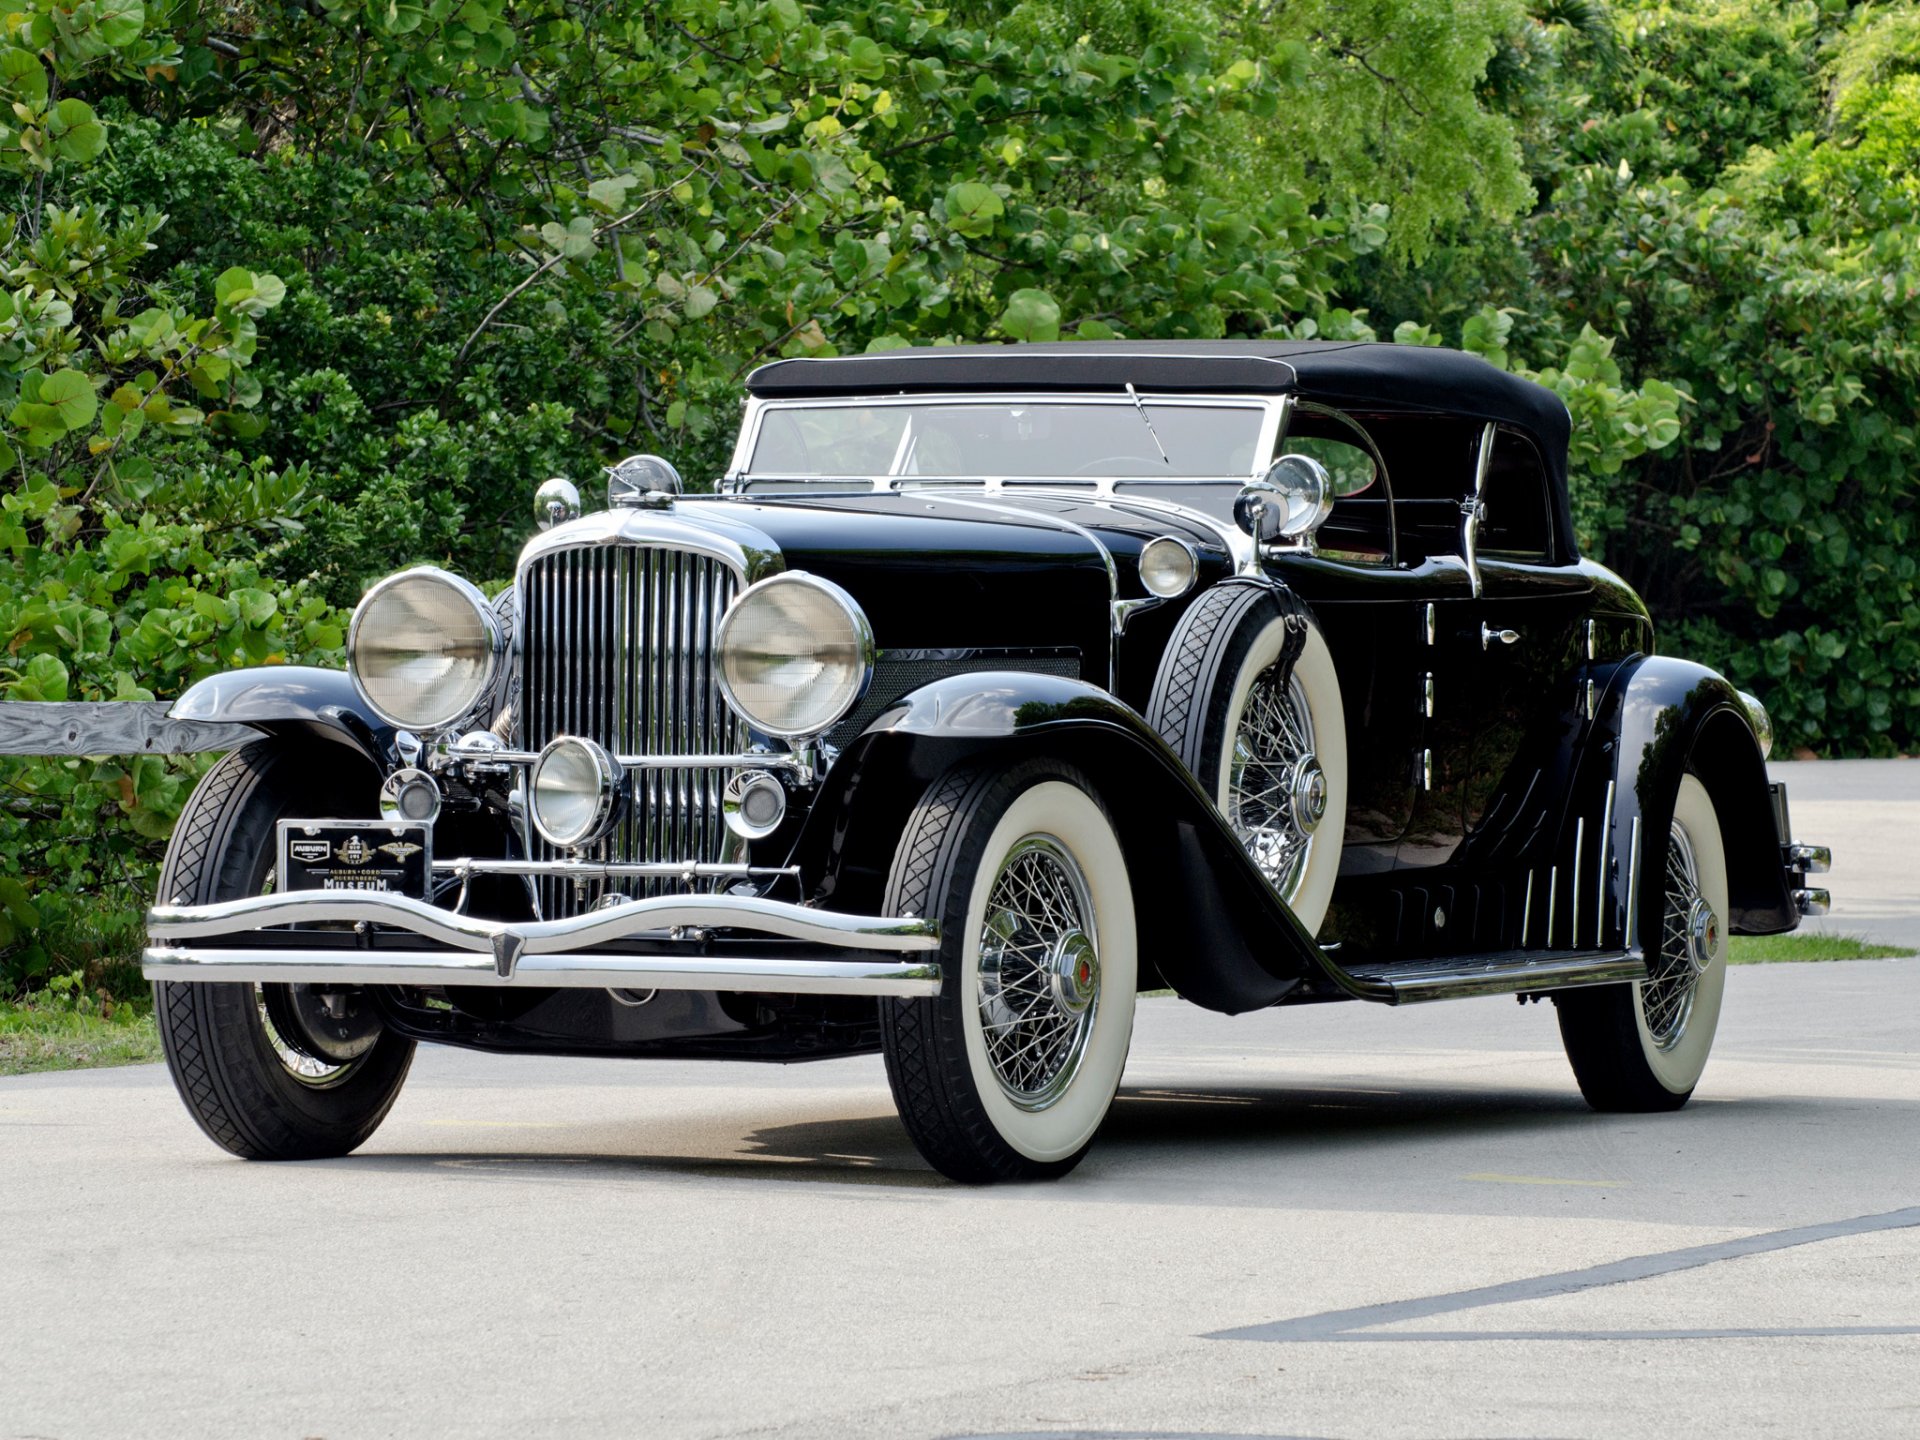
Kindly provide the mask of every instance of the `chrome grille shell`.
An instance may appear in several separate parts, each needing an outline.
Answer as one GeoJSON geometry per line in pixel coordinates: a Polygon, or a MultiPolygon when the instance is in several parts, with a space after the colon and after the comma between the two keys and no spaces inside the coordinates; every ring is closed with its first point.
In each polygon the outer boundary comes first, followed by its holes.
{"type": "MultiPolygon", "coordinates": [[[[713,636],[721,615],[746,582],[746,569],[719,545],[691,547],[624,535],[588,534],[571,546],[555,531],[530,548],[519,573],[520,707],[515,731],[523,748],[536,751],[562,733],[593,740],[615,755],[737,754],[747,743],[746,727],[724,703],[713,673],[713,636]]],[[[628,801],[611,835],[578,853],[600,861],[715,862],[731,858],[733,847],[722,818],[722,769],[646,769],[630,770],[628,801]]],[[[570,879],[541,877],[534,882],[541,916],[550,919],[573,915],[599,901],[605,886],[579,887],[570,879]]],[[[645,896],[700,888],[679,880],[633,879],[613,886],[629,895],[645,896]]],[[[559,859],[564,854],[527,827],[527,853],[533,859],[559,859]]]]}

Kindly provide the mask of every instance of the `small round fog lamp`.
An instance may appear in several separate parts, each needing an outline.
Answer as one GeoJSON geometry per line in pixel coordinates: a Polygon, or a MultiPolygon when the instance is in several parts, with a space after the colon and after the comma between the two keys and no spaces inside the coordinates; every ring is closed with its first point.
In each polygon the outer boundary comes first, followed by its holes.
{"type": "Polygon", "coordinates": [[[787,800],[785,788],[775,776],[765,771],[745,771],[734,775],[726,784],[723,795],[723,813],[728,828],[740,837],[751,840],[764,838],[777,830],[786,814],[787,800]]]}

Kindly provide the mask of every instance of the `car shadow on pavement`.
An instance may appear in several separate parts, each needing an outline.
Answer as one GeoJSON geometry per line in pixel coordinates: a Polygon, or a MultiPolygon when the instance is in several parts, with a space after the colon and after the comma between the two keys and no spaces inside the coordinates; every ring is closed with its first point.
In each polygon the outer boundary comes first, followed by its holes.
{"type": "MultiPolygon", "coordinates": [[[[1162,1087],[1123,1086],[1094,1150],[1095,1159],[1112,1160],[1123,1151],[1127,1173],[1146,1180],[1163,1171],[1191,1176],[1213,1157],[1235,1166],[1262,1155],[1295,1163],[1303,1156],[1326,1157],[1350,1148],[1381,1149],[1566,1131],[1576,1124],[1598,1121],[1576,1092],[1434,1086],[1162,1087]]],[[[696,1149],[670,1120],[654,1136],[661,1149],[647,1154],[645,1129],[599,1122],[553,1128],[551,1147],[499,1149],[469,1148],[400,1153],[371,1151],[327,1163],[375,1170],[437,1168],[476,1178],[596,1182],[661,1175],[845,1184],[916,1190],[949,1186],[919,1158],[897,1116],[881,1115],[812,1118],[744,1130],[730,1153],[687,1153],[696,1149]]],[[[1736,1107],[1750,1119],[1752,1110],[1797,1102],[1755,1099],[1736,1107]]],[[[1699,1121],[1712,1103],[1677,1116],[1699,1121]]],[[[698,1148],[717,1147],[709,1128],[698,1148]]]]}

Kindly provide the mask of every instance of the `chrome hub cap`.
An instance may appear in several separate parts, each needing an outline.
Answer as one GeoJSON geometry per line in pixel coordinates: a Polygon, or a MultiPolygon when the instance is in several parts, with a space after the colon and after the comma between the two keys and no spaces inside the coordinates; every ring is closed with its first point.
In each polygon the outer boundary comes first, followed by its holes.
{"type": "Polygon", "coordinates": [[[1658,1049],[1672,1049],[1686,1032],[1699,979],[1710,966],[1720,944],[1719,920],[1700,890],[1696,858],[1687,831],[1676,821],[1671,828],[1664,883],[1662,938],[1659,953],[1648,955],[1649,978],[1640,984],[1642,1012],[1649,1035],[1658,1049]]]}
{"type": "Polygon", "coordinates": [[[1063,934],[1055,943],[1048,963],[1054,1004],[1064,1013],[1079,1014],[1091,1006],[1097,993],[1099,974],[1098,959],[1092,943],[1084,933],[1076,929],[1063,934]]]}
{"type": "Polygon", "coordinates": [[[1697,974],[1702,974],[1707,970],[1718,944],[1718,921],[1711,908],[1702,897],[1696,897],[1691,904],[1685,922],[1687,956],[1697,974]]]}
{"type": "Polygon", "coordinates": [[[1315,755],[1309,754],[1296,761],[1289,787],[1289,797],[1294,825],[1304,835],[1313,835],[1325,815],[1328,797],[1325,773],[1315,755]]]}
{"type": "Polygon", "coordinates": [[[1233,733],[1228,778],[1227,817],[1253,860],[1286,901],[1298,893],[1311,851],[1314,833],[1325,816],[1328,802],[1328,781],[1315,753],[1312,719],[1303,687],[1293,675],[1281,684],[1276,665],[1255,679],[1233,733]]]}
{"type": "Polygon", "coordinates": [[[979,944],[979,1017],[987,1059],[1005,1096],[1021,1109],[1041,1110],[1058,1100],[1070,1085],[1082,1061],[1098,1008],[1101,970],[1088,885],[1075,859],[1052,836],[1030,835],[1019,841],[1004,860],[992,886],[979,944]]]}

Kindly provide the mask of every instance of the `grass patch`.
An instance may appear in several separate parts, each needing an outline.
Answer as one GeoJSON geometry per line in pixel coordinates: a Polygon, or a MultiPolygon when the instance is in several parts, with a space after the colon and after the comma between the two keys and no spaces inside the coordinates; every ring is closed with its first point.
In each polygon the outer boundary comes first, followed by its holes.
{"type": "Polygon", "coordinates": [[[1772,936],[1731,936],[1730,964],[1794,963],[1896,958],[1910,954],[1911,950],[1864,942],[1854,937],[1804,933],[1792,933],[1772,936]]]}
{"type": "Polygon", "coordinates": [[[0,1002],[0,1076],[48,1071],[158,1062],[161,1058],[160,1044],[150,1008],[127,1003],[82,1007],[56,1002],[15,1004],[0,1002]]]}

